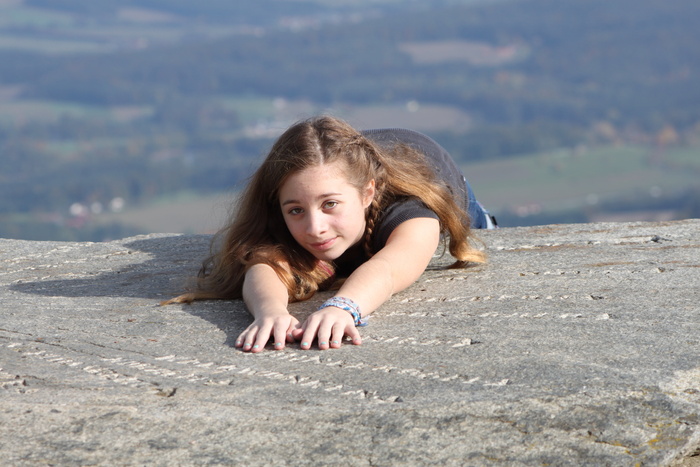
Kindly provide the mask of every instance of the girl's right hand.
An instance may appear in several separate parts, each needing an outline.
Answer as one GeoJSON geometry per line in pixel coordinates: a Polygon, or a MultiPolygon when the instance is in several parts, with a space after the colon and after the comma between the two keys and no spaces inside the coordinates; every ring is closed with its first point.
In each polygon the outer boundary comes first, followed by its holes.
{"type": "Polygon", "coordinates": [[[235,343],[235,347],[242,349],[243,351],[255,353],[262,351],[272,337],[274,350],[281,350],[285,347],[285,342],[293,342],[292,330],[298,326],[299,321],[286,311],[275,314],[270,314],[256,318],[250,326],[240,334],[235,343]]]}

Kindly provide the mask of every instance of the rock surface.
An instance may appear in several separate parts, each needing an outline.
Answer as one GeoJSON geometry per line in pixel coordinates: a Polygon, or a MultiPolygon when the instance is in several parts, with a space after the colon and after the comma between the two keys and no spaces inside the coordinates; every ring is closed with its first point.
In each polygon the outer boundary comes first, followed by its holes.
{"type": "MultiPolygon", "coordinates": [[[[61,243],[0,240],[0,452],[4,465],[147,465],[219,464],[262,465],[673,465],[697,454],[700,443],[700,219],[675,222],[566,225],[503,229],[479,233],[487,247],[490,263],[465,270],[444,270],[448,258],[438,258],[418,282],[386,303],[361,330],[365,343],[328,351],[302,351],[295,345],[250,356],[233,348],[233,340],[251,320],[240,301],[199,302],[189,306],[158,307],[159,301],[178,293],[208,250],[209,237],[153,235],[106,243],[61,243]]],[[[291,305],[292,312],[302,317],[330,294],[325,292],[306,303],[291,305]]]]}

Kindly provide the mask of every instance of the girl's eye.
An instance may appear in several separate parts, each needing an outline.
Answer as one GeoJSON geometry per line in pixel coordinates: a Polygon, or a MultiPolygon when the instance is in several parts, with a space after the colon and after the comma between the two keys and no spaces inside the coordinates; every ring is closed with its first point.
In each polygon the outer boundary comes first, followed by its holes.
{"type": "Polygon", "coordinates": [[[337,206],[338,204],[338,202],[334,201],[328,201],[323,205],[324,209],[331,209],[337,206]]]}
{"type": "Polygon", "coordinates": [[[288,211],[288,213],[291,215],[296,215],[302,213],[302,209],[300,208],[293,208],[288,211]]]}

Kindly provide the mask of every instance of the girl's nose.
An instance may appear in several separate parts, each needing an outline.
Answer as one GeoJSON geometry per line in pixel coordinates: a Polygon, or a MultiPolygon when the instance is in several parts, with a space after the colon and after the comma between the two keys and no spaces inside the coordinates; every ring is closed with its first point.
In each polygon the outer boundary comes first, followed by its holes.
{"type": "Polygon", "coordinates": [[[307,217],[307,234],[314,236],[318,236],[326,232],[327,228],[327,223],[325,217],[322,213],[310,213],[307,217]]]}

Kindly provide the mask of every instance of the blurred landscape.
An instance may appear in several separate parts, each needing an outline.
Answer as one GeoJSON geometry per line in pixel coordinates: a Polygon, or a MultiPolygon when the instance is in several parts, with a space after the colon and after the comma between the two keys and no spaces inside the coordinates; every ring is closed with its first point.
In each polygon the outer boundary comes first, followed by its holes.
{"type": "Polygon", "coordinates": [[[230,210],[236,191],[256,167],[276,136],[296,120],[326,112],[346,119],[359,128],[408,127],[429,134],[455,156],[480,200],[507,226],[599,221],[668,220],[700,216],[700,1],[687,0],[258,0],[249,3],[225,0],[0,0],[0,237],[39,240],[103,241],[141,233],[167,232],[200,233],[216,231],[230,210]]]}

